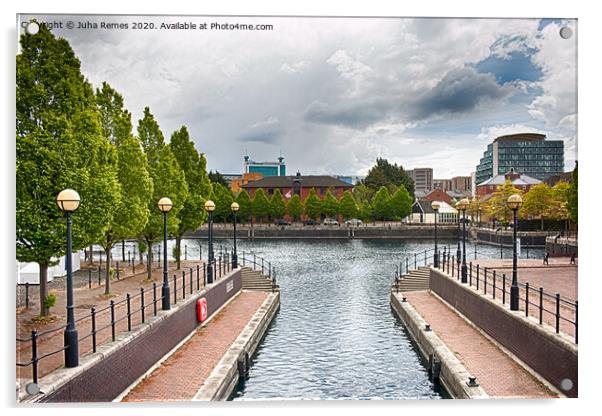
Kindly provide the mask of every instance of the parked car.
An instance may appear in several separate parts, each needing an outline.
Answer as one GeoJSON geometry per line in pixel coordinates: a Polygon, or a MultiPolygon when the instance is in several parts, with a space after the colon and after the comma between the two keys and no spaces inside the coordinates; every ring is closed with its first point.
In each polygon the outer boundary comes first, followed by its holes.
{"type": "Polygon", "coordinates": [[[323,225],[339,225],[339,223],[336,219],[332,218],[325,218],[323,222],[323,225]]]}
{"type": "Polygon", "coordinates": [[[363,221],[359,219],[353,218],[346,221],[345,220],[345,225],[350,226],[358,226],[363,224],[363,221]]]}
{"type": "Polygon", "coordinates": [[[284,226],[288,225],[292,225],[289,222],[284,219],[277,219],[276,221],[275,219],[275,224],[278,225],[284,226]]]}
{"type": "Polygon", "coordinates": [[[304,225],[316,225],[318,224],[315,220],[311,219],[309,219],[304,222],[304,225]]]}

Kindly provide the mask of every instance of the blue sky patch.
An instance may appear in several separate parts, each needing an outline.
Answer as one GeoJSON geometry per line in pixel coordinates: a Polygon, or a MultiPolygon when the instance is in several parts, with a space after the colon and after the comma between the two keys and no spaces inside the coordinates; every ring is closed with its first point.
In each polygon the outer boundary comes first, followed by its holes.
{"type": "Polygon", "coordinates": [[[491,73],[495,76],[498,83],[503,84],[510,81],[520,80],[531,81],[535,81],[540,79],[542,75],[541,69],[533,64],[529,56],[519,52],[513,52],[508,59],[503,59],[494,56],[490,56],[484,60],[475,65],[475,69],[481,73],[491,73]]]}
{"type": "Polygon", "coordinates": [[[538,29],[539,31],[543,30],[546,26],[552,23],[562,24],[561,23],[562,19],[545,18],[543,19],[541,19],[539,24],[538,29]]]}

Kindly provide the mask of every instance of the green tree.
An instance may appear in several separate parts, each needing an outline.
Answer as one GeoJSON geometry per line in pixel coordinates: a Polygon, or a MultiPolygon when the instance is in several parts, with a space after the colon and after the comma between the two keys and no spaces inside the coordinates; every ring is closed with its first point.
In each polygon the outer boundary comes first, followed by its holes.
{"type": "Polygon", "coordinates": [[[552,190],[546,183],[540,183],[530,188],[523,198],[523,204],[520,213],[523,217],[532,217],[539,218],[541,230],[544,230],[544,219],[549,217],[552,199],[552,190]]]}
{"type": "Polygon", "coordinates": [[[364,183],[360,183],[353,187],[352,193],[354,198],[358,205],[362,203],[370,203],[375,192],[375,189],[369,188],[364,183]]]}
{"type": "Polygon", "coordinates": [[[96,104],[99,112],[103,134],[112,144],[119,145],[124,140],[132,135],[132,130],[131,113],[125,107],[123,97],[106,82],[103,82],[101,88],[96,90],[96,104]]]}
{"type": "Polygon", "coordinates": [[[270,201],[270,212],[272,217],[276,219],[283,218],[286,213],[286,204],[282,195],[280,189],[275,189],[274,193],[270,201]]]}
{"type": "Polygon", "coordinates": [[[397,218],[402,219],[406,217],[411,214],[412,208],[413,200],[409,193],[406,189],[404,185],[399,185],[395,192],[391,196],[390,202],[391,204],[391,212],[392,216],[397,218]]]}
{"type": "Polygon", "coordinates": [[[322,214],[322,202],[316,193],[315,188],[311,188],[308,195],[304,201],[305,213],[310,219],[318,220],[322,214]]]}
{"type": "Polygon", "coordinates": [[[339,203],[339,212],[342,216],[344,220],[354,218],[358,216],[359,210],[356,202],[352,194],[349,190],[346,190],[343,195],[339,203]]]}
{"type": "Polygon", "coordinates": [[[571,188],[567,182],[563,181],[559,181],[555,186],[551,188],[550,195],[550,205],[547,213],[550,219],[559,220],[566,220],[570,218],[569,203],[570,190],[571,188]]]}
{"type": "Polygon", "coordinates": [[[150,215],[147,223],[142,231],[142,235],[148,248],[147,263],[147,279],[152,279],[153,254],[151,249],[154,242],[163,238],[163,214],[156,205],[162,197],[169,197],[174,205],[167,215],[168,234],[174,235],[178,230],[179,220],[179,214],[188,196],[188,188],[185,175],[174,155],[169,145],[165,144],[163,135],[158,124],[155,120],[148,107],[145,107],[143,117],[138,123],[137,132],[147,156],[148,169],[154,184],[152,197],[147,202],[150,215]]]}
{"type": "Polygon", "coordinates": [[[206,171],[206,161],[204,155],[198,153],[190,136],[186,127],[182,126],[179,131],[173,133],[170,140],[170,147],[180,167],[184,173],[189,192],[182,208],[177,215],[179,220],[177,228],[174,234],[176,242],[175,247],[176,268],[180,270],[181,256],[181,241],[184,234],[190,231],[194,231],[204,223],[207,218],[207,214],[204,208],[204,203],[212,191],[212,187],[206,171]]]}
{"type": "Polygon", "coordinates": [[[255,191],[255,194],[251,204],[252,208],[252,212],[256,220],[263,223],[263,220],[269,216],[271,208],[270,205],[270,201],[262,187],[255,191]]]}
{"type": "Polygon", "coordinates": [[[510,195],[517,194],[522,195],[523,192],[519,189],[513,186],[510,180],[506,180],[504,184],[499,186],[490,199],[485,203],[485,209],[489,216],[505,224],[510,223],[513,219],[513,211],[507,207],[507,200],[510,195]]]}
{"type": "Polygon", "coordinates": [[[368,202],[362,202],[358,204],[358,213],[359,219],[360,219],[365,222],[371,221],[373,218],[372,207],[370,203],[368,202]]]}
{"type": "Polygon", "coordinates": [[[218,183],[223,186],[227,188],[229,187],[229,186],[222,174],[217,171],[215,172],[210,171],[208,174],[209,180],[213,183],[218,183]]]}
{"type": "Polygon", "coordinates": [[[403,167],[396,164],[391,164],[385,159],[381,158],[377,158],[376,163],[368,172],[366,178],[362,181],[365,185],[374,190],[380,189],[380,187],[392,184],[396,186],[403,185],[411,196],[414,197],[414,183],[410,176],[404,171],[403,167]]]}
{"type": "Polygon", "coordinates": [[[118,178],[120,186],[120,199],[109,211],[111,218],[109,223],[100,242],[105,252],[107,266],[105,272],[105,294],[110,294],[110,286],[112,255],[112,249],[117,242],[130,237],[136,236],[141,232],[149,217],[148,202],[152,194],[153,185],[147,167],[147,160],[140,143],[132,134],[131,114],[123,106],[123,97],[106,83],[102,83],[102,89],[96,90],[96,101],[100,116],[103,135],[116,146],[118,159],[118,178]]]}
{"type": "Polygon", "coordinates": [[[213,183],[213,191],[212,198],[216,206],[214,213],[214,218],[216,221],[227,222],[229,221],[232,214],[231,205],[234,200],[234,196],[229,188],[219,183],[213,183]]]}
{"type": "Polygon", "coordinates": [[[236,198],[236,200],[240,207],[237,216],[237,220],[244,223],[248,222],[251,214],[251,200],[246,190],[243,189],[236,198]]]}
{"type": "Polygon", "coordinates": [[[335,217],[339,210],[339,205],[337,200],[335,196],[334,196],[329,189],[326,193],[322,202],[322,211],[325,216],[330,217],[335,217]]]}
{"type": "Polygon", "coordinates": [[[299,196],[299,195],[295,194],[289,199],[287,206],[287,212],[295,222],[299,220],[303,212],[303,205],[299,196]]]}
{"type": "Polygon", "coordinates": [[[80,72],[80,63],[66,39],[57,38],[43,24],[36,35],[23,34],[20,39],[21,49],[16,58],[16,256],[18,261],[38,263],[40,283],[40,315],[49,314],[44,302],[48,295],[47,282],[48,267],[56,263],[56,257],[66,254],[66,223],[56,203],[57,194],[64,188],[74,188],[81,196],[80,208],[73,215],[73,249],[78,250],[100,239],[111,218],[110,211],[119,200],[119,184],[117,178],[117,156],[115,147],[103,136],[93,89],[80,72]]]}
{"type": "Polygon", "coordinates": [[[386,186],[381,186],[374,196],[372,202],[372,213],[375,219],[379,219],[384,221],[392,217],[392,210],[391,197],[388,190],[386,186]]]}
{"type": "Polygon", "coordinates": [[[578,222],[578,167],[576,161],[575,167],[572,174],[572,181],[569,188],[567,198],[567,207],[569,212],[569,216],[570,220],[576,223],[578,222]]]}

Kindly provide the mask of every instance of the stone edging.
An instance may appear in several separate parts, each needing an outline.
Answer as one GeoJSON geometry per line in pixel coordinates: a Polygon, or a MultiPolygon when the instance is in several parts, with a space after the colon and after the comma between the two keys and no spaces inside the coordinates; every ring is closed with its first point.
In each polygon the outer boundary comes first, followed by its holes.
{"type": "Polygon", "coordinates": [[[280,306],[280,292],[270,293],[240,334],[221,359],[192,399],[194,401],[223,401],[228,399],[235,387],[239,379],[239,361],[242,361],[245,365],[258,347],[259,343],[280,306]]]}
{"type": "Polygon", "coordinates": [[[441,369],[439,377],[440,381],[446,390],[453,398],[466,399],[486,399],[490,398],[480,386],[470,387],[467,385],[468,379],[471,375],[460,361],[433,330],[426,331],[425,326],[427,323],[419,313],[407,302],[402,302],[399,295],[391,291],[391,305],[394,311],[403,322],[412,337],[418,346],[422,355],[427,360],[432,353],[441,363],[441,369]]]}
{"type": "Polygon", "coordinates": [[[117,334],[114,342],[109,342],[98,346],[96,353],[90,353],[81,357],[79,366],[72,368],[61,367],[38,380],[38,385],[40,390],[38,394],[32,396],[27,393],[25,387],[25,382],[19,389],[17,399],[17,403],[35,403],[41,400],[45,396],[49,395],[60,388],[73,379],[96,365],[107,357],[119,352],[119,350],[137,338],[142,336],[183,308],[194,302],[205,294],[209,290],[221,285],[227,280],[228,275],[208,286],[177,304],[172,304],[170,310],[164,311],[160,309],[157,310],[157,316],[148,317],[145,323],[134,326],[131,332],[124,332],[117,334]]]}

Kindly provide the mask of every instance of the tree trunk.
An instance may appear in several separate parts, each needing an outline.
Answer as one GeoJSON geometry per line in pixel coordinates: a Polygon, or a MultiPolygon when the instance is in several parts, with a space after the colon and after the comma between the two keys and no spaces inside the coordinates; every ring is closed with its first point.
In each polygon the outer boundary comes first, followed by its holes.
{"type": "Polygon", "coordinates": [[[181,236],[176,236],[175,243],[176,241],[176,267],[179,271],[180,267],[181,255],[181,249],[180,251],[181,245],[181,236]]]}
{"type": "Polygon", "coordinates": [[[91,265],[93,264],[93,245],[90,245],[89,247],[89,251],[88,264],[91,265]]]}
{"type": "Polygon", "coordinates": [[[541,219],[541,229],[543,232],[544,228],[544,220],[543,216],[539,219],[541,219]]]}
{"type": "Polygon", "coordinates": [[[45,307],[44,302],[48,294],[47,281],[48,267],[48,263],[38,263],[39,267],[39,284],[40,306],[40,316],[48,316],[49,312],[49,309],[45,307]]]}
{"type": "Polygon", "coordinates": [[[111,257],[111,248],[110,246],[107,248],[105,248],[106,260],[105,281],[105,293],[106,295],[110,294],[110,279],[111,257]]]}
{"type": "Polygon", "coordinates": [[[126,261],[125,254],[125,240],[122,240],[122,262],[125,262],[126,261]]]}
{"type": "Polygon", "coordinates": [[[141,249],[140,248],[140,243],[138,246],[139,262],[141,264],[143,264],[143,253],[141,249]]]}
{"type": "Polygon", "coordinates": [[[148,240],[146,240],[147,244],[147,279],[150,280],[152,279],[152,251],[152,242],[148,240]]]}

